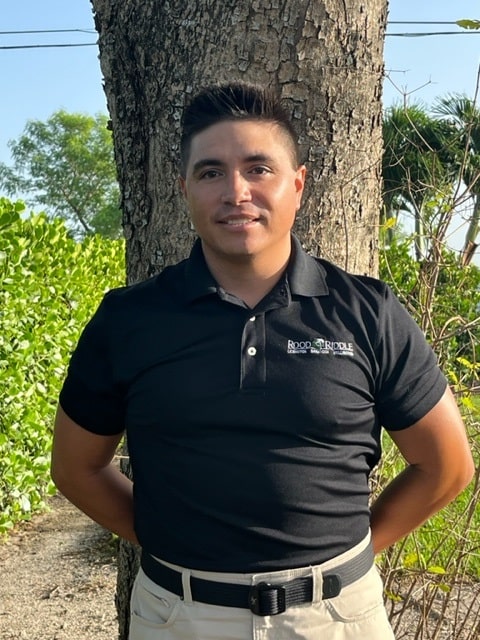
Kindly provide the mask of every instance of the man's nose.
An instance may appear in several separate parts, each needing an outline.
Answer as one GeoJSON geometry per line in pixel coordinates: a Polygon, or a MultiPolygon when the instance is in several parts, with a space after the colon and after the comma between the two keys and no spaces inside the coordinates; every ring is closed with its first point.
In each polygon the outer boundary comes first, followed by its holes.
{"type": "Polygon", "coordinates": [[[231,204],[236,205],[251,200],[251,194],[249,180],[239,172],[233,172],[227,176],[224,183],[225,187],[222,197],[222,201],[227,204],[231,204]]]}

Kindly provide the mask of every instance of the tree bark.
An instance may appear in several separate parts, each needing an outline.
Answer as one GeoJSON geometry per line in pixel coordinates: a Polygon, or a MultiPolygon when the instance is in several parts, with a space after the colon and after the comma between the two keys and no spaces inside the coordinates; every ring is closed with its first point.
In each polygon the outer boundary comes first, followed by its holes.
{"type": "MultiPolygon", "coordinates": [[[[298,130],[301,150],[309,171],[304,204],[295,229],[308,252],[322,256],[355,273],[377,274],[377,233],[379,221],[382,140],[381,121],[381,92],[383,69],[383,44],[388,0],[222,0],[199,0],[187,3],[176,0],[92,0],[99,37],[100,60],[112,125],[127,248],[127,269],[129,283],[140,280],[185,257],[195,237],[177,184],[180,118],[185,101],[202,86],[220,81],[242,80],[275,86],[288,102],[298,130]]],[[[120,639],[128,637],[123,616],[120,639]]],[[[120,576],[120,585],[129,584],[131,576],[120,576]]],[[[128,606],[123,599],[118,605],[122,611],[128,606]]]]}

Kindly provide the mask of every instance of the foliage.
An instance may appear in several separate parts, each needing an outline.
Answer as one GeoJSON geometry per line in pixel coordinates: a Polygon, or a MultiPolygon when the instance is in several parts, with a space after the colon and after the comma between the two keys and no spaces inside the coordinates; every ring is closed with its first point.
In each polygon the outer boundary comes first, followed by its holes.
{"type": "Polygon", "coordinates": [[[124,243],[120,240],[113,241],[93,235],[80,243],[70,237],[63,222],[59,220],[49,221],[45,215],[31,215],[23,220],[24,207],[22,203],[12,203],[2,197],[0,201],[0,360],[0,520],[0,533],[6,531],[21,519],[28,519],[32,513],[42,507],[45,494],[53,490],[49,477],[49,454],[54,411],[69,355],[78,340],[80,330],[87,321],[106,289],[121,284],[124,279],[124,243]]]}
{"type": "Polygon", "coordinates": [[[387,211],[394,209],[411,207],[413,211],[420,212],[424,202],[429,200],[434,192],[451,184],[457,174],[454,165],[455,151],[450,134],[450,129],[445,123],[430,116],[422,106],[417,104],[410,106],[393,106],[386,111],[383,126],[384,151],[383,160],[384,197],[387,211]]]}
{"type": "Polygon", "coordinates": [[[119,237],[121,229],[121,216],[119,206],[119,192],[114,164],[112,136],[108,129],[108,118],[104,115],[91,116],[59,110],[46,121],[31,120],[27,124],[22,135],[16,140],[9,142],[13,160],[12,168],[0,162],[0,185],[9,196],[25,194],[30,205],[43,207],[50,217],[60,217],[67,221],[74,234],[80,237],[96,233],[112,238],[119,237]]]}
{"type": "MultiPolygon", "coordinates": [[[[477,246],[477,238],[480,228],[480,110],[473,100],[462,94],[448,94],[435,102],[433,109],[433,113],[442,118],[452,131],[452,137],[456,135],[458,141],[459,151],[455,162],[458,168],[457,183],[465,185],[474,202],[473,210],[466,234],[462,259],[463,264],[469,263],[477,246]]],[[[461,192],[458,188],[457,193],[457,200],[461,192]]]]}
{"type": "MultiPolygon", "coordinates": [[[[429,637],[437,637],[440,630],[444,630],[445,618],[437,613],[439,605],[445,611],[458,611],[455,602],[465,588],[468,594],[470,580],[480,580],[480,557],[478,547],[478,532],[480,528],[480,512],[477,507],[480,494],[480,399],[474,392],[479,390],[480,370],[480,269],[472,265],[461,265],[456,254],[439,244],[439,250],[421,261],[416,260],[414,248],[415,235],[407,235],[400,230],[389,236],[390,224],[381,235],[383,242],[380,258],[380,277],[390,284],[410,312],[424,330],[456,395],[469,433],[470,441],[477,468],[475,479],[457,499],[430,519],[425,525],[383,554],[380,564],[384,577],[391,620],[400,625],[402,615],[412,603],[423,612],[416,632],[428,629],[429,637]]],[[[391,442],[385,434],[382,461],[373,481],[375,494],[404,468],[405,462],[391,442]]],[[[465,619],[460,615],[451,622],[451,637],[474,640],[480,624],[480,611],[472,610],[468,630],[464,627],[465,619]]],[[[435,247],[435,238],[429,238],[435,247]]]]}
{"type": "Polygon", "coordinates": [[[480,376],[480,343],[478,338],[480,330],[480,269],[474,265],[460,266],[456,253],[443,247],[437,260],[434,264],[427,261],[419,262],[413,256],[414,236],[407,236],[397,232],[380,253],[380,277],[391,285],[398,296],[425,332],[428,339],[438,356],[441,365],[459,391],[477,387],[480,376]]]}
{"type": "MultiPolygon", "coordinates": [[[[412,601],[422,610],[423,618],[416,633],[429,629],[429,637],[437,637],[442,623],[442,616],[433,616],[441,592],[443,611],[450,605],[469,578],[480,579],[480,558],[478,550],[480,479],[480,412],[477,393],[480,387],[480,269],[471,263],[477,244],[480,214],[480,112],[472,101],[464,96],[452,95],[436,101],[432,116],[419,106],[393,109],[388,112],[384,125],[385,154],[383,161],[385,219],[381,230],[380,277],[389,283],[423,330],[436,353],[462,410],[478,471],[472,484],[452,503],[433,517],[421,528],[384,554],[381,561],[386,590],[390,597],[391,619],[399,622],[412,601]],[[463,249],[460,255],[448,249],[446,243],[451,223],[459,208],[468,201],[473,202],[463,249]],[[408,236],[395,221],[400,210],[409,211],[415,222],[415,232],[408,236]]],[[[406,464],[386,436],[382,462],[374,478],[375,492],[380,491],[406,464]]],[[[454,620],[451,638],[477,638],[476,631],[464,632],[461,620],[454,620]]],[[[471,626],[478,630],[480,610],[471,626]]]]}
{"type": "MultiPolygon", "coordinates": [[[[386,591],[390,597],[391,619],[399,622],[412,603],[423,612],[415,638],[427,630],[431,638],[438,636],[445,618],[436,612],[440,601],[443,611],[456,606],[454,602],[470,579],[480,579],[480,558],[478,550],[480,479],[480,412],[477,393],[480,389],[480,269],[471,263],[476,248],[480,214],[480,112],[473,102],[464,96],[452,95],[436,101],[432,116],[419,106],[395,108],[387,112],[384,127],[385,152],[383,163],[385,216],[381,231],[380,277],[389,283],[425,333],[435,352],[461,407],[477,467],[476,479],[455,501],[433,517],[422,527],[385,553],[380,562],[384,576],[386,591]],[[471,204],[463,249],[460,253],[447,249],[447,241],[452,220],[467,202],[471,204]],[[415,232],[407,235],[396,221],[400,210],[408,212],[415,222],[415,232]]],[[[375,494],[405,467],[405,462],[386,436],[381,464],[373,480],[375,494]]],[[[480,622],[480,609],[468,630],[464,629],[461,619],[453,619],[450,637],[476,639],[480,622]]]]}
{"type": "MultiPolygon", "coordinates": [[[[382,171],[384,186],[384,218],[387,220],[398,215],[399,211],[407,212],[415,222],[415,249],[417,261],[423,260],[433,253],[438,253],[445,242],[452,222],[459,208],[472,203],[472,212],[468,215],[469,221],[460,261],[464,266],[470,263],[477,247],[476,240],[480,226],[480,111],[473,100],[462,94],[451,94],[437,100],[430,112],[422,105],[394,106],[386,111],[383,126],[384,148],[382,171]]],[[[389,238],[393,235],[390,229],[389,238]]]]}
{"type": "MultiPolygon", "coordinates": [[[[408,616],[410,606],[422,611],[416,632],[428,630],[428,636],[420,635],[414,636],[434,638],[445,637],[461,640],[477,640],[480,627],[480,612],[477,599],[472,595],[477,591],[480,577],[480,558],[478,544],[478,532],[480,528],[480,512],[477,507],[480,496],[480,467],[473,481],[457,499],[427,521],[425,525],[384,553],[380,562],[387,598],[387,607],[395,632],[400,626],[404,612],[408,616]],[[463,600],[466,606],[458,607],[463,600]]],[[[380,482],[387,482],[405,466],[396,449],[386,436],[381,468],[379,472],[380,482]]],[[[473,406],[470,411],[464,406],[464,416],[470,431],[470,440],[477,463],[480,457],[480,406],[473,406]]]]}
{"type": "Polygon", "coordinates": [[[456,21],[456,24],[461,27],[465,29],[475,30],[479,30],[480,28],[480,20],[472,19],[463,19],[456,21]]]}

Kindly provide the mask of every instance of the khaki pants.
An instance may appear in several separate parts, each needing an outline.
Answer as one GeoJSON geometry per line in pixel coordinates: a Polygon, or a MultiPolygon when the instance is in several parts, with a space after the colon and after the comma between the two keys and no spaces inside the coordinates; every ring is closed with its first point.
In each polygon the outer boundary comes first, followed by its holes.
{"type": "Polygon", "coordinates": [[[335,567],[357,555],[369,542],[368,538],[354,548],[332,560],[318,566],[260,574],[239,574],[192,571],[167,563],[163,563],[182,573],[184,595],[183,599],[155,584],[140,570],[132,590],[130,631],[129,640],[395,640],[383,603],[383,585],[375,567],[357,581],[343,588],[339,596],[322,601],[322,572],[335,567]],[[300,576],[314,575],[314,595],[312,603],[288,608],[285,612],[275,616],[257,616],[247,609],[219,606],[192,601],[189,586],[190,575],[214,581],[247,584],[288,581],[300,576]]]}

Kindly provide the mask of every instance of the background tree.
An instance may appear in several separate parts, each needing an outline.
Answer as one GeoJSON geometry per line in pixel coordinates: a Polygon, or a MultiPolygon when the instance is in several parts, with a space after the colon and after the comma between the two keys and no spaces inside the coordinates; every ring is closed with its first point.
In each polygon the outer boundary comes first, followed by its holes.
{"type": "Polygon", "coordinates": [[[416,259],[420,261],[426,258],[430,245],[429,240],[432,236],[432,226],[438,219],[433,213],[431,203],[435,200],[445,201],[451,199],[458,176],[458,157],[461,152],[461,144],[458,136],[450,125],[430,115],[422,105],[416,104],[409,106],[394,106],[386,110],[383,125],[384,152],[382,169],[384,193],[383,194],[385,219],[396,218],[401,211],[408,211],[414,220],[416,259]]]}
{"type": "Polygon", "coordinates": [[[426,107],[418,104],[410,106],[394,106],[386,111],[383,127],[385,149],[383,157],[385,239],[392,258],[401,243],[404,248],[409,239],[393,239],[394,221],[400,211],[407,212],[416,223],[412,237],[416,262],[415,268],[416,278],[409,288],[397,283],[399,295],[416,318],[439,355],[453,354],[458,346],[457,356],[468,354],[471,365],[469,386],[475,386],[478,375],[476,341],[478,344],[478,303],[474,303],[477,284],[470,297],[473,303],[467,316],[463,312],[462,295],[452,296],[456,281],[457,289],[471,280],[472,270],[461,273],[462,268],[466,270],[476,250],[480,211],[480,112],[472,100],[463,95],[448,95],[437,100],[429,113],[426,107]],[[467,216],[468,226],[463,249],[457,256],[449,249],[448,242],[453,224],[462,214],[467,216]],[[474,204],[466,214],[462,211],[469,202],[474,204]]]}
{"type": "MultiPolygon", "coordinates": [[[[430,110],[423,105],[399,106],[387,110],[384,125],[385,152],[383,157],[384,209],[380,276],[389,283],[423,329],[434,349],[462,408],[475,458],[480,456],[480,403],[476,394],[480,386],[480,270],[470,263],[476,247],[478,216],[479,147],[477,110],[473,102],[464,96],[448,96],[438,100],[430,110]],[[463,215],[468,225],[462,252],[448,248],[451,231],[463,215]],[[406,222],[395,225],[397,217],[406,222]]],[[[480,573],[478,550],[480,469],[473,483],[456,501],[444,509],[421,528],[383,554],[381,561],[391,620],[398,637],[447,637],[459,640],[475,640],[480,632],[480,606],[460,610],[457,603],[468,598],[470,576],[478,590],[480,573]],[[412,604],[422,613],[420,619],[406,631],[403,619],[412,604]]],[[[403,467],[404,462],[385,435],[382,462],[375,477],[380,487],[403,467]]]]}
{"type": "Polygon", "coordinates": [[[433,113],[443,118],[457,134],[459,150],[457,161],[458,173],[458,183],[465,185],[467,190],[474,200],[473,210],[470,218],[461,256],[461,262],[464,266],[470,263],[478,246],[477,238],[480,228],[480,111],[474,100],[463,94],[450,94],[442,98],[438,99],[433,108],[433,113]]]}
{"type": "Polygon", "coordinates": [[[28,122],[22,135],[9,143],[13,160],[12,167],[0,162],[0,187],[10,196],[21,194],[31,206],[41,206],[50,217],[60,217],[67,221],[68,226],[75,235],[82,237],[96,233],[112,238],[120,237],[121,229],[121,215],[119,205],[119,192],[113,155],[112,135],[108,128],[108,118],[104,115],[90,116],[58,110],[46,121],[33,120],[28,122]]]}
{"type": "Polygon", "coordinates": [[[468,219],[468,225],[460,260],[464,266],[468,265],[476,250],[480,219],[480,111],[473,100],[464,95],[453,94],[437,99],[430,111],[425,105],[394,106],[386,110],[383,124],[384,150],[382,171],[384,184],[384,215],[386,220],[397,217],[400,211],[409,212],[415,223],[415,237],[416,259],[420,261],[440,251],[445,245],[453,218],[468,200],[474,201],[468,219]]]}
{"type": "MultiPolygon", "coordinates": [[[[380,198],[381,96],[386,0],[314,0],[289,0],[279,3],[198,0],[192,3],[145,0],[92,0],[99,37],[100,59],[112,123],[127,247],[127,274],[131,282],[150,275],[187,254],[194,237],[177,184],[180,116],[189,94],[212,82],[239,79],[275,86],[287,101],[300,132],[300,147],[310,170],[305,203],[296,229],[308,251],[331,259],[354,272],[373,273],[377,270],[377,233],[380,198]]],[[[121,546],[118,597],[121,638],[127,638],[129,588],[136,561],[126,545],[121,546]]]]}

